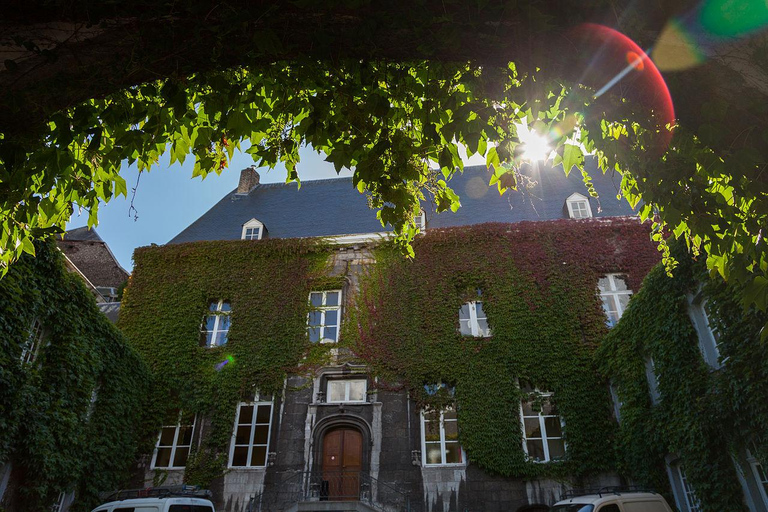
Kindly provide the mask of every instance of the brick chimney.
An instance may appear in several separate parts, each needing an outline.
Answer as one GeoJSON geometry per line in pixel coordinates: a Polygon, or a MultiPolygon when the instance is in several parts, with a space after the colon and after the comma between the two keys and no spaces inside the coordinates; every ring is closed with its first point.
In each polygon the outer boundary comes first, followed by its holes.
{"type": "Polygon", "coordinates": [[[260,175],[256,170],[256,166],[251,166],[241,170],[239,182],[237,190],[237,194],[248,194],[253,188],[259,184],[260,180],[260,175]]]}

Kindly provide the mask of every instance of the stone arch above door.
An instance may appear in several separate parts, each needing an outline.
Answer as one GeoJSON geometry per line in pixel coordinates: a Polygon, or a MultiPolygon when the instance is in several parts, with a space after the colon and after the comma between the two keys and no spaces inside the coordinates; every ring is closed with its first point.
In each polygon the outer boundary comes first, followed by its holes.
{"type": "Polygon", "coordinates": [[[355,428],[361,432],[364,450],[369,454],[372,441],[372,431],[370,426],[366,420],[358,416],[350,414],[339,414],[323,418],[317,423],[313,430],[313,444],[317,450],[321,449],[322,440],[326,432],[333,429],[346,426],[351,428],[355,428]]]}

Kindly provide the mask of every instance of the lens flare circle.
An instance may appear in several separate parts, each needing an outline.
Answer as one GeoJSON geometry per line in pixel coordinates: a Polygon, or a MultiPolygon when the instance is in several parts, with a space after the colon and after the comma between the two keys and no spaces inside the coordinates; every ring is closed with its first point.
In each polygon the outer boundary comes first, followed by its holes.
{"type": "Polygon", "coordinates": [[[675,124],[675,113],[672,97],[668,87],[657,66],[644,50],[631,39],[620,32],[607,26],[591,23],[584,23],[574,30],[574,40],[584,56],[589,56],[589,62],[583,76],[583,83],[596,88],[599,96],[610,91],[616,94],[616,85],[621,84],[621,95],[639,105],[645,106],[654,118],[658,128],[658,137],[654,144],[660,151],[667,147],[673,133],[665,127],[675,124]]]}
{"type": "Polygon", "coordinates": [[[765,29],[768,24],[768,3],[764,0],[706,0],[700,6],[699,24],[710,35],[725,38],[732,38],[741,37],[765,29]]]}
{"type": "Polygon", "coordinates": [[[220,371],[227,365],[231,363],[234,363],[234,357],[231,355],[227,355],[226,358],[215,365],[215,369],[216,371],[220,371]]]}
{"type": "Polygon", "coordinates": [[[678,71],[692,68],[701,64],[706,60],[694,35],[680,22],[672,19],[662,31],[652,50],[652,59],[658,68],[665,71],[678,71]]]}

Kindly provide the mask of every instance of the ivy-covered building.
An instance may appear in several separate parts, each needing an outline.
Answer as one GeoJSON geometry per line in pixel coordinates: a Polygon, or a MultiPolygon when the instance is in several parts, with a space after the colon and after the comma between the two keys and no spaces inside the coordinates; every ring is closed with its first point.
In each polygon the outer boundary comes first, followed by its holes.
{"type": "Polygon", "coordinates": [[[598,366],[610,381],[619,428],[616,438],[621,472],[631,479],[664,488],[667,484],[679,509],[692,512],[716,510],[768,512],[768,387],[768,343],[761,339],[761,332],[768,323],[768,315],[741,305],[746,290],[729,285],[719,278],[709,278],[703,258],[692,259],[683,244],[675,244],[673,254],[679,263],[670,277],[662,266],[653,269],[616,327],[612,329],[597,351],[598,366]]]}
{"type": "Polygon", "coordinates": [[[608,374],[623,363],[605,367],[595,356],[603,341],[659,258],[648,229],[617,196],[619,178],[592,173],[600,200],[588,197],[580,176],[546,168],[528,170],[518,178],[521,191],[501,196],[489,187],[486,168],[469,168],[451,182],[463,199],[460,212],[436,214],[427,197],[417,221],[425,231],[413,242],[414,258],[403,258],[349,179],[304,182],[298,191],[295,184],[261,184],[254,169],[243,170],[239,186],[165,246],[137,249],[134,272],[123,301],[119,325],[149,364],[154,379],[148,424],[159,432],[136,473],[137,486],[187,482],[211,487],[220,510],[311,510],[516,511],[544,511],[566,488],[638,483],[670,489],[654,472],[633,471],[628,453],[663,471],[663,458],[650,462],[628,448],[626,414],[615,409],[608,374]]]}
{"type": "Polygon", "coordinates": [[[97,306],[95,290],[75,271],[53,242],[36,245],[36,256],[23,255],[0,281],[0,509],[11,512],[89,510],[98,502],[98,492],[119,487],[128,477],[142,436],[139,422],[149,376],[147,369],[137,353],[97,306]]]}

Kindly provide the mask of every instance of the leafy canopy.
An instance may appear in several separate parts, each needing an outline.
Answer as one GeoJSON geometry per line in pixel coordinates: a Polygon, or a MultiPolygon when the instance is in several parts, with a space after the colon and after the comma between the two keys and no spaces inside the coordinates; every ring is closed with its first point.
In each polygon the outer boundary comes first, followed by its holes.
{"type": "Polygon", "coordinates": [[[730,155],[718,154],[692,133],[678,126],[668,146],[658,146],[661,132],[653,112],[644,105],[613,96],[594,103],[591,90],[583,86],[518,73],[513,62],[507,68],[419,61],[411,63],[352,61],[331,62],[310,60],[212,72],[135,86],[52,115],[43,131],[33,137],[11,138],[0,135],[0,264],[3,270],[23,252],[34,253],[33,240],[63,230],[75,207],[89,211],[89,226],[97,223],[99,204],[128,191],[119,169],[124,160],[148,171],[167,150],[173,162],[195,157],[194,177],[223,171],[235,150],[245,146],[259,166],[273,166],[282,161],[288,169],[288,181],[297,180],[298,147],[306,143],[325,153],[336,168],[354,167],[354,185],[362,192],[368,191],[381,221],[395,226],[407,251],[416,229],[411,216],[427,193],[433,195],[439,211],[459,208],[460,199],[449,187],[450,176],[463,168],[457,145],[484,156],[496,172],[490,182],[501,192],[516,186],[516,168],[521,162],[518,129],[523,124],[548,137],[566,173],[576,168],[593,194],[584,157],[593,153],[602,172],[614,170],[624,175],[622,194],[635,206],[642,197],[641,218],[655,220],[655,237],[664,249],[663,228],[688,241],[693,250],[706,249],[710,267],[748,284],[747,301],[768,307],[768,262],[762,230],[768,218],[768,192],[755,183],[761,157],[747,148],[730,155]]]}

